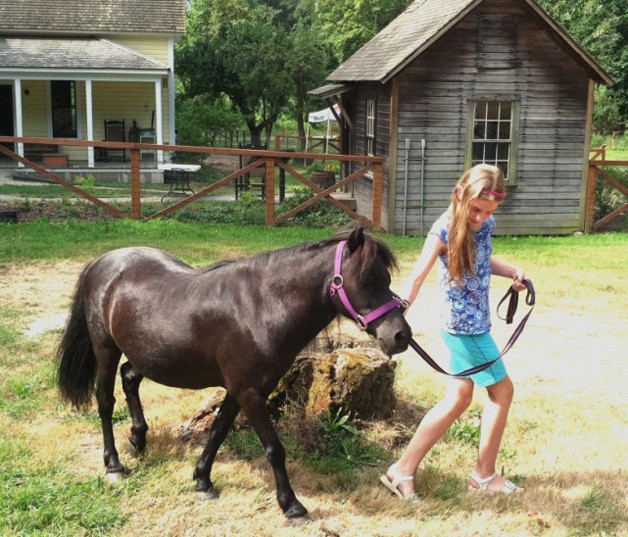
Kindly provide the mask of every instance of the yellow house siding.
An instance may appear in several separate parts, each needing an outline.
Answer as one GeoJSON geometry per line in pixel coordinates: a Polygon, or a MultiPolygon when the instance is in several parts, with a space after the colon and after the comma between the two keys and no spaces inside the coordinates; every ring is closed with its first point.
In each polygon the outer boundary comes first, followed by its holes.
{"type": "Polygon", "coordinates": [[[124,46],[137,51],[149,57],[162,62],[168,65],[169,61],[168,38],[161,36],[121,35],[108,37],[112,41],[114,41],[124,46]]]}
{"type": "Polygon", "coordinates": [[[22,108],[24,136],[29,137],[48,137],[47,90],[47,81],[36,80],[32,81],[22,81],[22,108]]]}
{"type": "MultiPolygon", "coordinates": [[[[151,117],[155,107],[155,88],[152,82],[112,82],[94,81],[92,87],[93,125],[95,142],[104,140],[104,120],[125,120],[126,139],[135,119],[139,129],[147,129],[151,127],[151,117]]],[[[48,94],[50,85],[48,81],[32,80],[24,80],[22,89],[24,137],[51,137],[50,108],[48,94]]],[[[87,114],[85,82],[77,81],[78,126],[78,139],[87,140],[87,114]]],[[[162,83],[163,141],[168,143],[170,130],[169,119],[169,108],[167,87],[162,83]]],[[[71,160],[87,160],[87,151],[81,147],[60,146],[58,151],[68,155],[71,160]]]]}

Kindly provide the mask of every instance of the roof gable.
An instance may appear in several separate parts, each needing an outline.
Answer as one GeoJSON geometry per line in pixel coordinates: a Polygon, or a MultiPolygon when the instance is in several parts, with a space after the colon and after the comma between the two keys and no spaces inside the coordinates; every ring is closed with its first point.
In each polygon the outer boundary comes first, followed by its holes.
{"type": "Polygon", "coordinates": [[[164,34],[183,34],[185,29],[185,0],[0,0],[0,33],[9,34],[59,34],[70,35],[129,33],[164,34]]]}
{"type": "MultiPolygon", "coordinates": [[[[421,54],[484,0],[415,0],[412,4],[386,27],[329,75],[326,79],[331,82],[376,81],[385,83],[421,54]]],[[[596,61],[593,57],[575,42],[564,29],[533,0],[521,0],[522,4],[533,11],[562,44],[576,56],[578,60],[585,64],[597,79],[609,84],[613,83],[612,79],[596,61]]]]}

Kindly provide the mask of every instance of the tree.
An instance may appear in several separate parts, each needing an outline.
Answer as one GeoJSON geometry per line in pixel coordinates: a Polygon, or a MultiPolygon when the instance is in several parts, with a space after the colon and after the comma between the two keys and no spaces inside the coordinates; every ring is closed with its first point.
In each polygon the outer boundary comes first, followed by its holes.
{"type": "Polygon", "coordinates": [[[243,127],[242,118],[232,107],[227,98],[223,96],[214,99],[205,94],[182,100],[177,108],[178,142],[183,145],[203,145],[214,146],[218,136],[243,127]]]}
{"type": "Polygon", "coordinates": [[[345,60],[371,39],[403,11],[410,4],[412,0],[309,0],[318,16],[321,34],[329,45],[339,63],[345,60]]]}
{"type": "Polygon", "coordinates": [[[615,81],[614,85],[608,88],[599,87],[596,93],[596,104],[594,118],[596,130],[601,133],[611,133],[618,130],[625,130],[628,120],[628,11],[624,0],[583,0],[541,0],[541,3],[556,20],[562,24],[570,34],[589,52],[595,57],[615,81]]]}
{"type": "Polygon", "coordinates": [[[273,125],[286,105],[291,94],[291,80],[286,67],[285,51],[289,45],[286,34],[280,30],[276,20],[277,11],[252,0],[195,0],[188,15],[188,31],[176,50],[179,78],[187,98],[202,95],[226,95],[243,116],[251,135],[252,143],[260,144],[263,131],[268,139],[273,125]]]}

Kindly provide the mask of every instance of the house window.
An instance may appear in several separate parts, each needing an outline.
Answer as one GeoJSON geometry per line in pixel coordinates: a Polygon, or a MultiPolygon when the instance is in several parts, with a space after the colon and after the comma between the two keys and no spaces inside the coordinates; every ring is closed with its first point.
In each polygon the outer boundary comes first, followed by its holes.
{"type": "Polygon", "coordinates": [[[368,156],[374,156],[376,149],[376,102],[373,98],[366,101],[366,152],[368,156]]]}
{"type": "Polygon", "coordinates": [[[51,91],[51,104],[52,126],[53,137],[70,138],[77,138],[77,111],[76,86],[74,81],[51,81],[50,85],[51,91]]]}
{"type": "Polygon", "coordinates": [[[514,135],[516,131],[514,127],[518,108],[516,102],[510,101],[495,101],[482,100],[470,102],[470,117],[472,118],[470,147],[468,153],[470,157],[468,164],[472,166],[483,163],[499,166],[502,170],[507,181],[512,185],[515,180],[515,150],[514,135]]]}

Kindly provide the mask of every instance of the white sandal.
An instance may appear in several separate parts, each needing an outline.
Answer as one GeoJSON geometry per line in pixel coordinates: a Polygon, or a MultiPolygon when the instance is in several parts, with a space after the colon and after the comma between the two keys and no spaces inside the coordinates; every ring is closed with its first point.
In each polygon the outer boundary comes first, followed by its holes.
{"type": "Polygon", "coordinates": [[[479,486],[477,487],[470,483],[469,486],[469,490],[478,491],[482,491],[492,493],[499,493],[510,494],[514,492],[518,492],[523,490],[523,488],[518,486],[509,480],[505,480],[501,488],[496,490],[488,490],[490,485],[499,475],[497,472],[485,478],[481,478],[474,469],[469,479],[473,481],[479,486]]]}
{"type": "Polygon", "coordinates": [[[402,492],[398,488],[400,483],[407,481],[414,481],[414,476],[407,476],[397,475],[397,464],[393,464],[389,469],[393,474],[395,476],[392,481],[390,479],[386,473],[380,476],[380,480],[384,486],[400,498],[412,501],[418,501],[418,495],[415,493],[409,496],[403,496],[402,492]]]}

